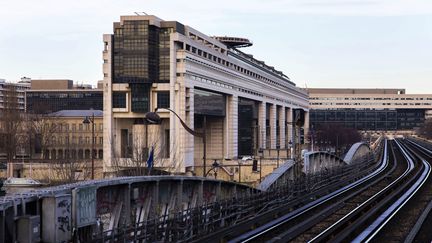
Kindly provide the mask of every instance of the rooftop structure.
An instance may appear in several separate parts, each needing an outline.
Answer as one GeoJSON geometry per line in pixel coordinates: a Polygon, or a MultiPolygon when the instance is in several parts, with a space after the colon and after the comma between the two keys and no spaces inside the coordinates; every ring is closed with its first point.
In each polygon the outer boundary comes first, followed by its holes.
{"type": "Polygon", "coordinates": [[[218,40],[224,44],[229,48],[235,48],[248,47],[253,45],[253,43],[247,39],[245,38],[236,37],[220,36],[214,36],[211,38],[214,38],[218,40]]]}

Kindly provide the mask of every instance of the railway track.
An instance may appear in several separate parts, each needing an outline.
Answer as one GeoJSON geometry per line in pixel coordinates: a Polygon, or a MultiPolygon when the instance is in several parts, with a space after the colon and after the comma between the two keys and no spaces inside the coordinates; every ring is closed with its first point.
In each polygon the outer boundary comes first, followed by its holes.
{"type": "MultiPolygon", "coordinates": [[[[383,230],[383,231],[375,237],[377,241],[388,238],[395,241],[416,242],[432,242],[432,236],[430,232],[430,223],[432,223],[432,216],[431,212],[432,206],[432,192],[430,189],[432,186],[432,177],[429,177],[424,184],[413,197],[395,217],[383,230]],[[397,232],[400,232],[401,237],[397,238],[390,232],[397,230],[397,232]]],[[[431,148],[428,148],[420,144],[414,142],[407,139],[406,144],[421,160],[432,161],[432,145],[428,144],[431,148]]]]}
{"type": "Polygon", "coordinates": [[[322,198],[253,230],[231,240],[230,242],[285,242],[289,241],[296,242],[325,242],[329,241],[336,242],[351,240],[358,241],[369,241],[375,237],[386,237],[383,239],[399,241],[403,240],[409,232],[409,224],[407,223],[402,233],[395,235],[395,230],[390,227],[396,219],[401,217],[401,208],[410,201],[428,180],[431,169],[429,164],[420,154],[412,144],[403,144],[396,140],[385,144],[385,152],[380,167],[368,176],[343,188],[339,191],[322,198]],[[385,236],[387,231],[393,238],[385,236]]]}

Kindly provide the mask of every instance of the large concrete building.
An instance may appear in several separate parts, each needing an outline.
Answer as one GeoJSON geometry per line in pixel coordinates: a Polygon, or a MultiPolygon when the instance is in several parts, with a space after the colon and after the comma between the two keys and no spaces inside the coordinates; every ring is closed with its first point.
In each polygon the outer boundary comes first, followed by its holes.
{"type": "Polygon", "coordinates": [[[432,94],[406,94],[405,89],[340,89],[308,88],[311,112],[310,119],[312,126],[320,124],[342,124],[345,126],[355,128],[361,131],[368,132],[375,132],[386,131],[392,133],[397,132],[412,133],[423,124],[424,120],[428,118],[432,115],[432,94]]]}
{"type": "Polygon", "coordinates": [[[164,21],[154,16],[122,16],[119,22],[114,23],[114,33],[104,35],[103,66],[104,80],[103,84],[104,98],[104,170],[110,173],[113,161],[121,161],[126,164],[140,156],[140,151],[146,151],[153,146],[155,150],[155,165],[174,172],[194,171],[201,176],[203,161],[203,140],[188,133],[182,126],[175,114],[165,109],[157,110],[162,119],[161,125],[146,125],[145,113],[160,108],[171,108],[191,128],[198,132],[206,131],[206,148],[207,166],[215,159],[224,164],[246,155],[256,155],[259,149],[268,150],[287,149],[290,143],[297,143],[293,139],[292,124],[295,114],[299,114],[303,118],[305,134],[308,129],[308,100],[307,93],[299,88],[283,73],[248,54],[241,52],[238,47],[251,45],[249,41],[242,38],[210,37],[190,27],[175,21],[164,21]]]}

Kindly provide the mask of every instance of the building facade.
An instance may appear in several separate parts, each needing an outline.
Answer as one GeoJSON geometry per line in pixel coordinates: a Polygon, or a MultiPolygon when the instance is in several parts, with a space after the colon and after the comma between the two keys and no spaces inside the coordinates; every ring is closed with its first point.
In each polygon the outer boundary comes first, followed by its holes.
{"type": "Polygon", "coordinates": [[[17,109],[21,111],[25,111],[25,92],[30,89],[30,87],[29,83],[21,81],[16,83],[7,82],[3,79],[0,79],[0,113],[5,107],[6,106],[13,106],[13,109],[17,109]]]}
{"type": "Polygon", "coordinates": [[[424,123],[425,119],[429,118],[432,113],[432,95],[424,94],[406,94],[405,89],[332,89],[310,88],[308,90],[311,110],[310,117],[311,125],[315,126],[319,124],[340,124],[363,131],[396,131],[413,132],[424,123]]]}
{"type": "Polygon", "coordinates": [[[104,35],[103,65],[104,119],[104,169],[107,173],[113,168],[112,162],[120,160],[126,164],[140,157],[147,159],[148,150],[155,149],[155,165],[174,172],[196,171],[203,167],[203,140],[188,133],[182,126],[174,112],[193,130],[200,133],[206,132],[206,161],[209,166],[214,159],[221,162],[232,161],[246,155],[256,155],[259,150],[286,149],[293,141],[293,128],[294,114],[300,117],[306,134],[308,129],[308,104],[307,93],[299,88],[283,73],[243,52],[236,48],[248,42],[243,38],[232,39],[209,37],[190,27],[175,21],[164,21],[154,16],[122,16],[119,22],[114,23],[114,33],[104,35]],[[160,125],[147,125],[145,118],[145,113],[156,110],[163,120],[160,125]],[[172,112],[160,108],[170,108],[172,112]]]}
{"type": "Polygon", "coordinates": [[[76,84],[74,85],[72,80],[63,79],[59,80],[31,80],[31,89],[27,91],[25,96],[26,100],[26,113],[48,114],[62,110],[91,110],[89,109],[99,110],[103,110],[103,91],[100,89],[93,89],[90,85],[76,84]]]}
{"type": "Polygon", "coordinates": [[[33,154],[33,158],[41,158],[47,160],[60,160],[71,159],[78,160],[91,159],[92,143],[94,142],[93,155],[94,159],[103,159],[103,112],[100,110],[62,110],[47,115],[43,118],[44,120],[39,132],[36,136],[33,154]],[[92,132],[92,123],[82,123],[87,118],[92,120],[94,116],[94,138],[92,132]],[[92,141],[92,136],[94,140],[92,141]]]}

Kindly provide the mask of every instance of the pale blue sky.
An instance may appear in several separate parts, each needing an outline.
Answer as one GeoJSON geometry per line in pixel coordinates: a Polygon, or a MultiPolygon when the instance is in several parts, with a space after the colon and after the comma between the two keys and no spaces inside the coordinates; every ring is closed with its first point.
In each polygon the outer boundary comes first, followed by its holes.
{"type": "Polygon", "coordinates": [[[97,80],[102,79],[102,34],[112,32],[112,23],[119,20],[119,15],[128,15],[143,11],[166,20],[176,20],[192,27],[208,35],[230,35],[248,38],[254,42],[254,46],[243,50],[284,72],[300,87],[331,87],[406,88],[409,93],[432,93],[432,0],[278,0],[206,1],[202,0],[174,1],[148,0],[75,0],[71,1],[55,0],[0,0],[0,77],[13,82],[23,76],[34,78],[68,78],[76,81],[95,84],[97,80]]]}

